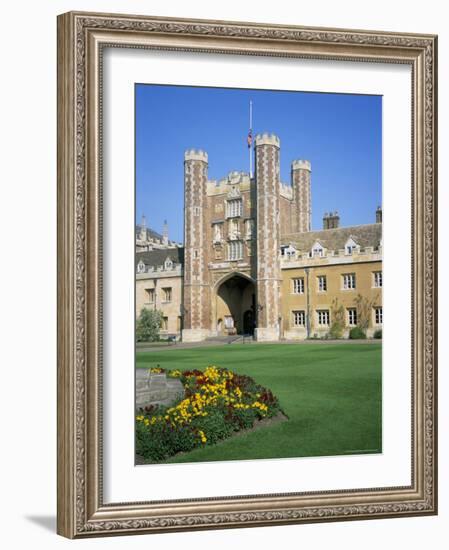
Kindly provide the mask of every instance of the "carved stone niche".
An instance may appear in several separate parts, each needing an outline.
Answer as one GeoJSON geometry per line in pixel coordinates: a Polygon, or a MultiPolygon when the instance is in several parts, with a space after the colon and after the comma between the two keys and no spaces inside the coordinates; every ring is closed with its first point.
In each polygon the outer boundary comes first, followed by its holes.
{"type": "Polygon", "coordinates": [[[219,242],[215,243],[214,244],[214,251],[215,259],[222,259],[223,255],[223,247],[221,243],[219,242]]]}
{"type": "Polygon", "coordinates": [[[214,223],[213,226],[213,240],[214,244],[219,243],[222,241],[223,237],[223,223],[214,223]]]}
{"type": "Polygon", "coordinates": [[[240,239],[240,227],[239,220],[234,218],[231,218],[228,223],[228,238],[231,240],[236,240],[240,239]]]}
{"type": "Polygon", "coordinates": [[[241,192],[239,186],[232,186],[227,195],[227,198],[237,198],[241,197],[241,192]]]}

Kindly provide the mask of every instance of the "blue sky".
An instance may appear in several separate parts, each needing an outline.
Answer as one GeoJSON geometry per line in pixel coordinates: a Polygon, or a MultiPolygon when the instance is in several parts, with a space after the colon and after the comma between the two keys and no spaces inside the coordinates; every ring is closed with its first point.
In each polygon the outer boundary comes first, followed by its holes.
{"type": "Polygon", "coordinates": [[[312,162],[312,229],[321,229],[323,212],[338,209],[342,226],[375,222],[375,208],[381,204],[382,144],[382,100],[380,96],[191,87],[136,84],[136,95],[136,221],[140,222],[142,214],[146,215],[148,225],[160,233],[165,218],[168,222],[170,238],[183,242],[183,158],[185,149],[204,149],[209,154],[209,179],[220,179],[232,170],[249,171],[248,151],[246,141],[249,123],[249,100],[253,101],[253,134],[268,132],[280,136],[281,181],[290,183],[290,166],[293,159],[306,159],[312,162]]]}

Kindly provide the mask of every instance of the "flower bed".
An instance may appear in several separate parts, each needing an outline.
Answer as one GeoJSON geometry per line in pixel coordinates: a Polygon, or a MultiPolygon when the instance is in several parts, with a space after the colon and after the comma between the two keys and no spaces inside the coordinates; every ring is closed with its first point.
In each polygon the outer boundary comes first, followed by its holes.
{"type": "Polygon", "coordinates": [[[168,377],[180,378],[185,390],[185,396],[181,401],[170,406],[153,405],[139,410],[136,419],[136,453],[149,461],[160,462],[177,453],[208,445],[212,445],[240,430],[250,428],[259,420],[277,415],[281,411],[278,400],[270,390],[259,385],[251,377],[235,373],[227,369],[210,366],[203,371],[193,370],[181,371],[177,370],[167,371],[161,368],[150,369],[154,373],[166,373],[168,377]]]}

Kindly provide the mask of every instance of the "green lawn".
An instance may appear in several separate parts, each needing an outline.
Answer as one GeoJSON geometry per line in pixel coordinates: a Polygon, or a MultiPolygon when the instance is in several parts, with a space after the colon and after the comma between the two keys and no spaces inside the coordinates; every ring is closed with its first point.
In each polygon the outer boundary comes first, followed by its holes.
{"type": "Polygon", "coordinates": [[[212,364],[251,376],[260,384],[271,389],[278,398],[289,420],[258,429],[226,440],[214,446],[206,447],[173,457],[167,462],[189,462],[218,460],[318,456],[381,452],[381,343],[353,344],[321,344],[269,344],[229,345],[213,347],[178,349],[137,353],[137,367],[153,367],[157,365],[169,369],[203,369],[212,364]]]}

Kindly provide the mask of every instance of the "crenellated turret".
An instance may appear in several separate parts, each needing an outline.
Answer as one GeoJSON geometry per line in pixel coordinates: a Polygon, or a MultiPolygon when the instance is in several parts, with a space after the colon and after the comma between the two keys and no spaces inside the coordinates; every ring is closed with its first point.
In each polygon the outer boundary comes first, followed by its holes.
{"type": "Polygon", "coordinates": [[[311,163],[306,160],[293,160],[291,167],[291,181],[293,193],[292,224],[292,228],[293,232],[306,232],[311,230],[311,163]]]}
{"type": "Polygon", "coordinates": [[[208,233],[207,220],[207,185],[208,157],[207,153],[201,150],[189,149],[184,154],[185,204],[184,237],[185,249],[184,296],[184,303],[185,307],[183,337],[183,341],[199,341],[208,336],[210,328],[210,292],[207,267],[208,259],[208,242],[206,237],[208,233]]]}
{"type": "Polygon", "coordinates": [[[280,261],[278,252],[280,244],[280,140],[275,134],[258,134],[255,139],[256,196],[257,216],[256,228],[257,240],[257,318],[256,339],[261,340],[278,340],[280,335],[280,261]]]}

